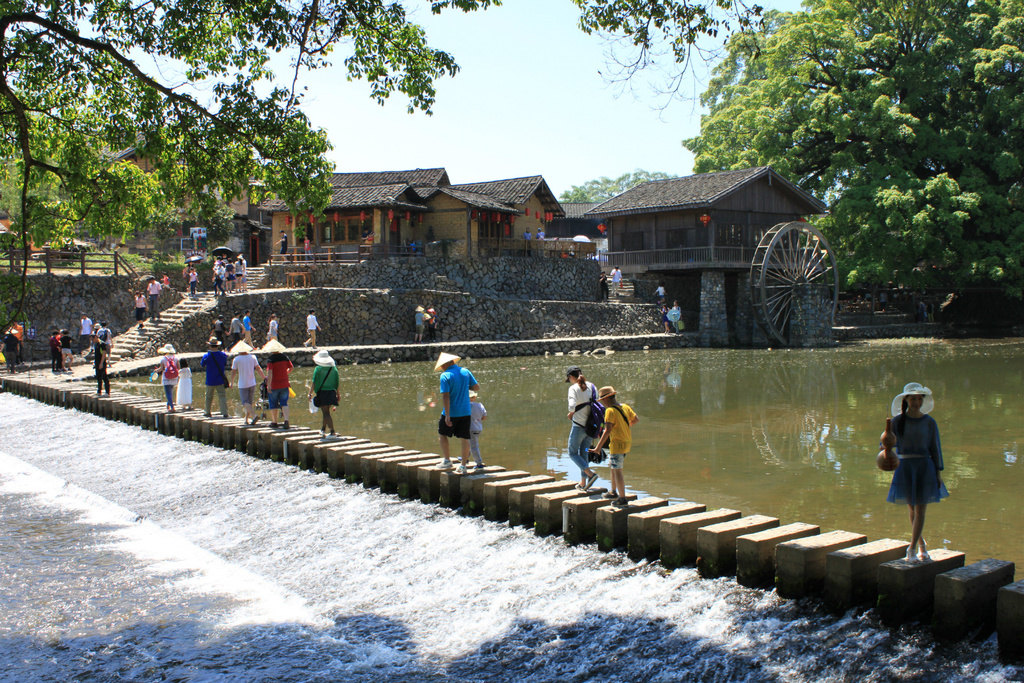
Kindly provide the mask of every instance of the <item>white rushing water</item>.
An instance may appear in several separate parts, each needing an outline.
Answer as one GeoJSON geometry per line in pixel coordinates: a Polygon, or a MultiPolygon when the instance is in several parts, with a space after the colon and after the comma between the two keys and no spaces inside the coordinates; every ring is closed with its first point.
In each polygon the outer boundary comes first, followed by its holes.
{"type": "Polygon", "coordinates": [[[586,547],[569,548],[557,539],[373,492],[316,474],[0,394],[0,553],[0,680],[265,680],[269,681],[346,680],[884,680],[919,677],[930,680],[1022,680],[1024,669],[999,664],[994,638],[962,645],[936,645],[924,629],[881,629],[870,611],[829,617],[812,602],[782,602],[771,593],[741,588],[731,580],[702,581],[689,568],[672,572],[586,547]]]}

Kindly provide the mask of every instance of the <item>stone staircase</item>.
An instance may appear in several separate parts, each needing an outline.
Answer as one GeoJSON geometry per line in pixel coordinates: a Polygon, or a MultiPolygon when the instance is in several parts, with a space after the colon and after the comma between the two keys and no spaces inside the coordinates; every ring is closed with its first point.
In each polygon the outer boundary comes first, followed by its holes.
{"type": "Polygon", "coordinates": [[[621,286],[617,287],[613,284],[609,282],[609,301],[621,303],[636,303],[634,284],[632,280],[624,278],[621,281],[621,286]]]}
{"type": "Polygon", "coordinates": [[[180,302],[161,312],[159,321],[146,320],[140,332],[138,325],[133,326],[113,339],[113,351],[110,358],[111,365],[119,360],[134,358],[150,339],[172,326],[200,312],[212,309],[217,305],[217,298],[211,293],[199,293],[194,299],[187,296],[180,302]]]}
{"type": "Polygon", "coordinates": [[[248,266],[246,272],[247,284],[248,290],[261,289],[265,287],[267,275],[264,266],[248,266]]]}

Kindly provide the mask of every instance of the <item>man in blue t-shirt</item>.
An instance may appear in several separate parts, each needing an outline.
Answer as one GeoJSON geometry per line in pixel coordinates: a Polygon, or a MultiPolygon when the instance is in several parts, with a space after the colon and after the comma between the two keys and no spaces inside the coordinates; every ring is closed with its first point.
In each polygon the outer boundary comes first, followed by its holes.
{"type": "Polygon", "coordinates": [[[204,417],[211,418],[212,401],[215,393],[217,395],[221,412],[223,418],[229,418],[226,397],[226,390],[229,385],[227,374],[228,357],[221,349],[222,344],[215,336],[208,341],[209,351],[200,359],[200,364],[205,370],[205,406],[204,417]]]}
{"type": "Polygon", "coordinates": [[[457,470],[458,474],[465,474],[470,454],[470,433],[471,413],[469,390],[478,391],[479,386],[471,372],[457,365],[460,357],[442,351],[435,365],[435,371],[440,371],[440,390],[443,406],[442,413],[438,423],[438,432],[440,436],[440,445],[444,458],[439,466],[443,468],[451,468],[449,445],[449,438],[453,436],[462,440],[461,462],[457,470]]]}

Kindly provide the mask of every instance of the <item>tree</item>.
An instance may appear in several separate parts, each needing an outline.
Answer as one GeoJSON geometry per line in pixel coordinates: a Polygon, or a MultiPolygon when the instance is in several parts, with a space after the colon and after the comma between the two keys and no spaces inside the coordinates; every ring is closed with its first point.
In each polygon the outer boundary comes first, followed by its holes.
{"type": "Polygon", "coordinates": [[[560,201],[569,202],[600,202],[606,200],[647,181],[669,179],[675,176],[660,172],[648,172],[640,168],[631,173],[626,173],[614,179],[603,177],[589,181],[581,185],[575,185],[561,194],[560,201]]]}
{"type": "Polygon", "coordinates": [[[1024,291],[1024,190],[1022,183],[1024,94],[1024,4],[1019,0],[996,2],[957,0],[810,0],[802,13],[766,15],[762,31],[733,37],[702,102],[711,110],[702,120],[701,135],[683,143],[697,155],[696,168],[705,171],[769,164],[831,205],[820,225],[842,255],[839,259],[850,283],[879,284],[893,280],[913,287],[995,285],[1016,298],[1024,291]]]}

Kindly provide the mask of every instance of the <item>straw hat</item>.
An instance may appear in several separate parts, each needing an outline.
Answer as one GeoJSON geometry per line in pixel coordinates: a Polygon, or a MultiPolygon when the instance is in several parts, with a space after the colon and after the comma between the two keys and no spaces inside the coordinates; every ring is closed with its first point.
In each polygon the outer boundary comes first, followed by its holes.
{"type": "Polygon", "coordinates": [[[610,397],[616,395],[616,390],[611,386],[604,386],[599,389],[598,394],[598,398],[599,400],[610,397]]]}
{"type": "Polygon", "coordinates": [[[175,354],[176,352],[175,348],[169,343],[162,347],[157,350],[158,353],[166,355],[171,354],[175,354]]]}
{"type": "Polygon", "coordinates": [[[314,363],[321,366],[333,366],[337,364],[326,349],[320,349],[313,357],[314,363]]]}
{"type": "Polygon", "coordinates": [[[272,339],[265,344],[260,351],[271,353],[282,353],[286,351],[286,347],[282,344],[276,339],[272,339]]]}
{"type": "Polygon", "coordinates": [[[912,395],[919,395],[924,397],[921,408],[921,412],[927,414],[934,408],[934,399],[930,389],[916,382],[912,382],[905,385],[902,392],[893,399],[891,405],[891,416],[899,415],[902,411],[902,402],[905,397],[912,395]]]}
{"type": "Polygon", "coordinates": [[[435,372],[439,372],[443,370],[444,366],[451,362],[457,362],[461,360],[459,356],[446,352],[441,352],[435,364],[434,369],[435,372]]]}
{"type": "Polygon", "coordinates": [[[468,393],[469,397],[472,398],[478,397],[478,392],[471,389],[468,393]]]}
{"type": "Polygon", "coordinates": [[[417,306],[415,310],[417,312],[424,312],[425,309],[421,306],[417,306]]]}
{"type": "Polygon", "coordinates": [[[220,346],[221,346],[221,342],[215,337],[211,337],[208,341],[208,346],[212,348],[216,348],[220,346]]]}
{"type": "Polygon", "coordinates": [[[252,352],[255,349],[244,341],[239,341],[230,349],[229,354],[247,354],[252,352]]]}

